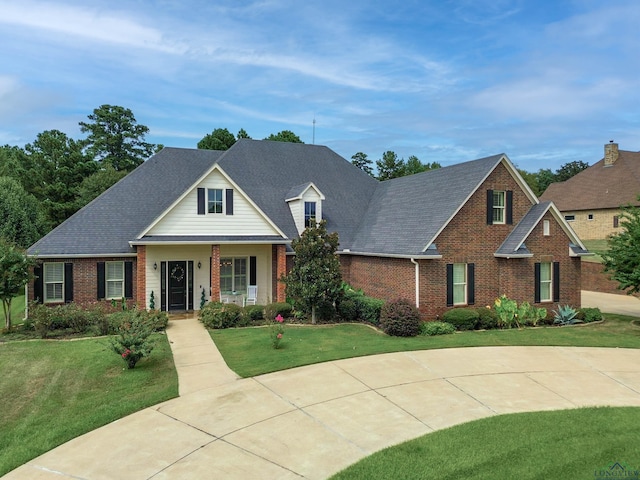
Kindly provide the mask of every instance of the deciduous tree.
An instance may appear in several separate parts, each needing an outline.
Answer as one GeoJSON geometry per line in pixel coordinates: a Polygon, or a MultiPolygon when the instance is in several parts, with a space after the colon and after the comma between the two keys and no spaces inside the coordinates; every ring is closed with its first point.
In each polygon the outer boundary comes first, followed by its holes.
{"type": "Polygon", "coordinates": [[[223,151],[229,149],[236,141],[236,139],[232,133],[226,128],[217,128],[212,131],[212,133],[206,135],[198,142],[197,147],[199,149],[203,149],[223,151]]]}
{"type": "Polygon", "coordinates": [[[0,237],[21,247],[26,248],[39,239],[46,231],[43,215],[35,198],[26,192],[18,181],[10,177],[0,177],[0,219],[0,237]]]}
{"type": "Polygon", "coordinates": [[[278,141],[293,143],[303,143],[299,137],[293,132],[289,130],[284,130],[276,134],[272,134],[264,140],[278,141]]]}
{"type": "Polygon", "coordinates": [[[12,243],[0,238],[0,300],[2,301],[5,318],[5,330],[10,331],[12,326],[11,309],[12,300],[23,292],[24,287],[30,279],[32,270],[34,263],[33,259],[26,256],[26,253],[12,243]]]}

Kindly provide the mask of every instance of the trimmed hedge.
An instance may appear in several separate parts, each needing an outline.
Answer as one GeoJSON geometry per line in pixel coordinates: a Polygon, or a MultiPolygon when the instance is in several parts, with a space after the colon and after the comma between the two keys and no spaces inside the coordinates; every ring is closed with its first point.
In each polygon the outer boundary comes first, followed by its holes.
{"type": "Polygon", "coordinates": [[[380,318],[380,328],[388,335],[394,336],[409,337],[417,336],[420,332],[420,314],[417,308],[409,300],[403,299],[399,299],[392,302],[388,302],[381,307],[380,318]]]}
{"type": "Polygon", "coordinates": [[[487,308],[477,308],[476,310],[478,314],[478,321],[475,328],[488,330],[489,329],[494,329],[498,328],[499,320],[497,313],[493,309],[487,308]]]}
{"type": "Polygon", "coordinates": [[[452,324],[456,329],[462,331],[475,329],[479,319],[479,314],[477,310],[466,308],[454,308],[444,313],[442,317],[442,321],[452,324]]]}
{"type": "Polygon", "coordinates": [[[293,307],[289,303],[283,302],[273,303],[267,305],[264,310],[264,318],[269,321],[271,321],[280,315],[284,318],[292,317],[293,307]]]}
{"type": "Polygon", "coordinates": [[[452,324],[446,322],[436,321],[430,321],[426,322],[422,322],[420,329],[420,335],[431,336],[449,334],[453,334],[456,330],[452,324]]]}
{"type": "Polygon", "coordinates": [[[231,303],[209,302],[199,313],[199,318],[207,328],[218,329],[232,328],[241,326],[245,326],[245,318],[243,314],[243,308],[238,305],[231,303]]]}

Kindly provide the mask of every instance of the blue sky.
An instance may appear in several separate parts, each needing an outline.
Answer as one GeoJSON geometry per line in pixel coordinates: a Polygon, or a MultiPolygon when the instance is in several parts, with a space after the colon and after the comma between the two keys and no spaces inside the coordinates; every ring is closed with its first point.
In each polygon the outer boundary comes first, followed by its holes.
{"type": "Polygon", "coordinates": [[[445,165],[504,152],[520,167],[533,172],[579,159],[592,164],[603,157],[603,145],[613,138],[623,150],[640,150],[640,2],[636,0],[466,0],[342,1],[242,0],[80,1],[0,0],[0,144],[25,145],[46,129],[60,129],[73,138],[83,138],[77,123],[103,103],[131,108],[138,122],[151,128],[147,141],[178,147],[194,147],[202,137],[216,128],[228,128],[234,135],[242,127],[256,140],[285,129],[294,131],[306,143],[314,143],[326,145],[348,159],[359,150],[375,161],[387,150],[445,165]]]}

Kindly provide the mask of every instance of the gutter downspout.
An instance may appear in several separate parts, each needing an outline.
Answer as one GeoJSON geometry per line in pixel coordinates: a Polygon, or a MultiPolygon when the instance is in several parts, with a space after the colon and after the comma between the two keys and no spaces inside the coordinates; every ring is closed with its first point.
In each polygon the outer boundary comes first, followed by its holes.
{"type": "Polygon", "coordinates": [[[415,265],[415,290],[416,308],[418,308],[418,310],[420,306],[419,283],[419,264],[414,258],[410,258],[411,262],[415,265]]]}

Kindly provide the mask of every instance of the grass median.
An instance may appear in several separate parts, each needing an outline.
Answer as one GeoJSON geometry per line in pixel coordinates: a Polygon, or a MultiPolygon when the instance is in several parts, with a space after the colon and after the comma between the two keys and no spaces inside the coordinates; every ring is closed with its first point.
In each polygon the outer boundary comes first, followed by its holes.
{"type": "Polygon", "coordinates": [[[449,335],[435,336],[421,336],[409,338],[390,337],[368,326],[359,324],[344,324],[325,326],[287,325],[280,348],[276,350],[272,348],[268,328],[262,327],[219,330],[211,330],[211,335],[229,367],[242,377],[248,377],[295,367],[328,361],[367,355],[404,351],[464,347],[489,346],[562,346],[640,348],[640,328],[632,323],[636,318],[606,313],[606,320],[600,323],[566,327],[548,327],[461,332],[449,335]]]}

